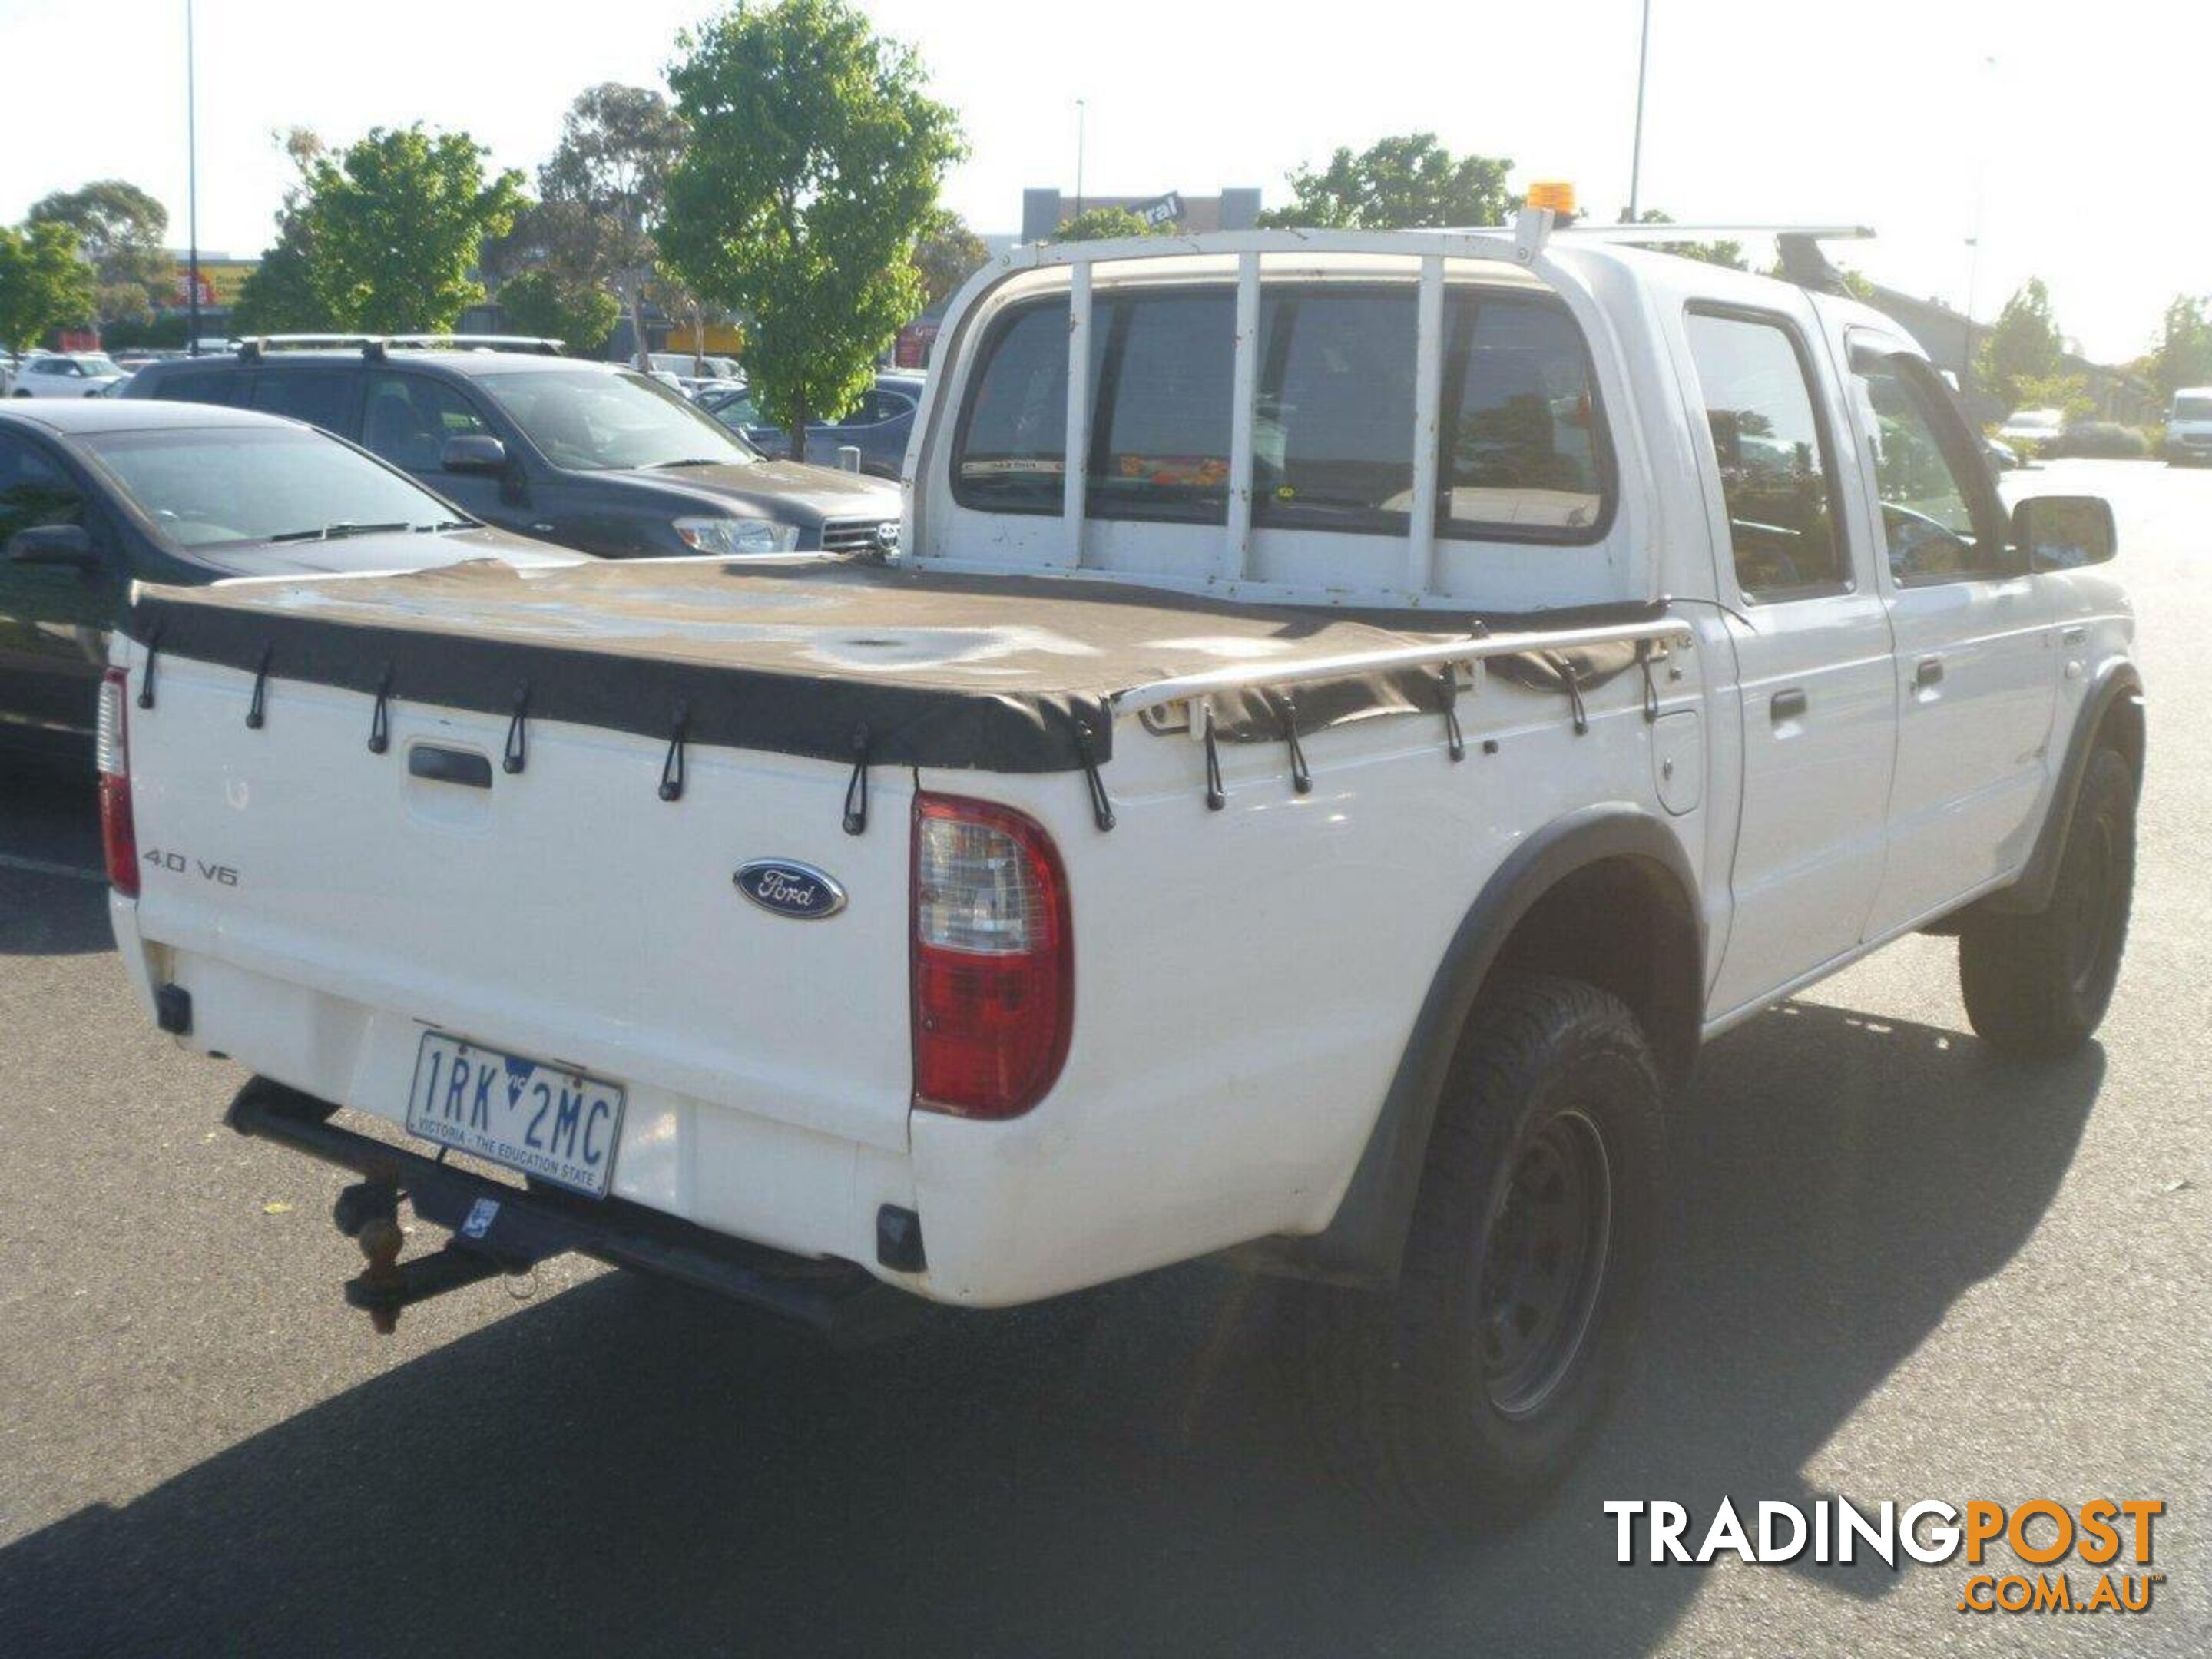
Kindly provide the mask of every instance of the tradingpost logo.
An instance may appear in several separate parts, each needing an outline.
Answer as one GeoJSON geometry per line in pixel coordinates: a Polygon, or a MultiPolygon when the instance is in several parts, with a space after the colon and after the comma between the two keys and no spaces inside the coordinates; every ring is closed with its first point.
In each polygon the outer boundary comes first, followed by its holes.
{"type": "Polygon", "coordinates": [[[1618,1564],[1709,1565],[1725,1553],[1755,1565],[1851,1565],[1865,1554],[1896,1568],[1900,1553],[1923,1565],[1941,1565],[1961,1558],[1966,1567],[1981,1568],[1990,1546],[2001,1541],[2018,1561],[2037,1571],[1979,1571],[1966,1577],[1955,1607],[1960,1613],[2145,1613],[2164,1573],[2132,1571],[2152,1565],[2154,1522],[2165,1510],[2164,1500],[2095,1498],[2075,1506],[2040,1498],[2010,1507],[1990,1500],[1967,1500],[1962,1510],[1942,1500],[1881,1501],[1870,1514],[1843,1498],[1820,1499],[1809,1505],[1762,1499],[1748,1528],[1732,1500],[1724,1498],[1700,1532],[1685,1505],[1664,1499],[1607,1499],[1602,1508],[1613,1520],[1618,1564]]]}

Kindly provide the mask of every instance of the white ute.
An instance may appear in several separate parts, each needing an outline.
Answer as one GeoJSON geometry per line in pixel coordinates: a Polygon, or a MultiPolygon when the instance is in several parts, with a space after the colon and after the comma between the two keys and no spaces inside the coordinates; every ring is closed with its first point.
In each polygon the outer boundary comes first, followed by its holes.
{"type": "Polygon", "coordinates": [[[1512,1508],[1557,1480],[1625,1373],[1640,1269],[1655,1246],[1660,1115],[1697,1109],[1688,1081],[1700,1042],[1908,932],[1955,933],[1969,1017],[1994,1048],[2048,1055],[2086,1042],[2112,994],[2128,914],[2144,722],[2108,507],[2090,497],[2031,499],[2007,515],[1949,392],[1894,322],[1839,295],[1688,261],[1534,210],[1492,232],[1237,234],[1019,249],[972,280],[949,319],[908,459],[902,551],[882,562],[684,560],[138,589],[104,696],[103,791],[117,938],[143,1004],[181,1043],[252,1067],[230,1122],[359,1172],[337,1211],[369,1261],[347,1294],[386,1327],[407,1302],[568,1249],[672,1275],[839,1331],[917,1299],[991,1307],[1033,1301],[1206,1255],[1312,1279],[1315,1377],[1349,1467],[1388,1500],[1435,1520],[1512,1508]],[[400,1262],[401,1202],[453,1240],[400,1262]]]}

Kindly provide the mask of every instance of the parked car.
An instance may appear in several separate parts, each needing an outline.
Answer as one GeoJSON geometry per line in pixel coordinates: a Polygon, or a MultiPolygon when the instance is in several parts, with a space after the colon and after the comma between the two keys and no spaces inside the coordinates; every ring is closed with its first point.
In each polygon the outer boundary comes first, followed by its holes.
{"type": "Polygon", "coordinates": [[[696,399],[703,391],[742,380],[742,374],[734,361],[726,357],[678,351],[664,351],[649,354],[650,373],[696,399]]]}
{"type": "MultiPolygon", "coordinates": [[[[856,406],[837,422],[808,424],[805,461],[820,465],[836,465],[840,449],[849,445],[860,450],[860,471],[873,476],[897,479],[912,433],[914,418],[926,381],[921,375],[878,374],[856,406]]],[[[750,386],[708,393],[700,405],[767,454],[785,454],[791,448],[786,430],[763,422],[750,386]]]]}
{"type": "Polygon", "coordinates": [[[1982,451],[1993,471],[1999,472],[2017,469],[2022,465],[2019,453],[2009,445],[1996,438],[1984,435],[1980,440],[1982,451]]]}
{"type": "MultiPolygon", "coordinates": [[[[1205,1257],[1310,1278],[1297,1349],[1334,1454],[1389,1504],[1431,1522],[1495,1516],[1556,1484],[1630,1376],[1638,1287],[1676,1208],[1661,1153],[1707,1151],[1687,1090],[1699,1044],[1900,937],[1954,933],[1966,1018],[1990,1051],[2045,1059],[2078,1052],[2112,995],[2127,922],[2145,725],[2109,506],[2090,496],[2032,497],[2007,514],[1955,403],[1910,334],[1850,298],[1618,244],[1534,210],[1494,233],[1261,233],[1021,248],[965,291],[921,416],[899,561],[723,562],[139,590],[109,681],[106,816],[119,956],[142,1005],[189,1050],[221,1050],[254,1071],[229,1124],[360,1172],[335,1211],[368,1260],[346,1295],[376,1316],[568,1249],[679,1278],[836,1332],[924,1300],[999,1308],[1205,1257]],[[395,662],[391,756],[361,741],[395,662]],[[406,1261],[399,1206],[452,1238],[406,1261]],[[219,860],[234,886],[130,849],[219,860]],[[450,1147],[526,1176],[527,1187],[463,1169],[450,1147]],[[239,718],[263,685],[266,730],[239,718]]],[[[1777,1101],[1771,1136],[1823,1104],[1777,1101]]]]}
{"type": "Polygon", "coordinates": [[[2166,427],[2166,459],[2172,465],[2198,465],[2212,460],[2212,386],[2178,389],[2172,400],[2166,427]]]}
{"type": "Polygon", "coordinates": [[[98,396],[108,386],[125,377],[124,372],[106,354],[93,352],[49,353],[31,358],[18,374],[10,395],[15,398],[81,398],[98,396]]]}
{"type": "Polygon", "coordinates": [[[149,366],[132,380],[126,398],[180,398],[288,413],[362,444],[489,523],[602,556],[778,554],[796,550],[878,553],[895,544],[899,510],[896,489],[834,471],[773,461],[678,394],[629,368],[544,354],[392,345],[374,342],[345,349],[265,349],[149,366]]]}
{"type": "Polygon", "coordinates": [[[393,468],[345,443],[297,422],[240,410],[105,400],[0,410],[0,751],[64,758],[88,757],[108,632],[132,580],[195,585],[239,575],[398,570],[489,557],[529,568],[581,562],[576,555],[480,526],[393,468]]]}
{"type": "Polygon", "coordinates": [[[2047,456],[2055,453],[2064,436],[2067,422],[2063,410],[2049,408],[2031,408],[2014,410],[2000,426],[1996,437],[2010,445],[2029,445],[2035,453],[2047,456]]]}

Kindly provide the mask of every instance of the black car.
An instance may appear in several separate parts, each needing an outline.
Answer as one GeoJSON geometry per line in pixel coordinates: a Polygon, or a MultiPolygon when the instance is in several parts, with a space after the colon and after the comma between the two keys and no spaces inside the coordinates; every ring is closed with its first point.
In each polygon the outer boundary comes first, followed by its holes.
{"type": "MultiPolygon", "coordinates": [[[[921,375],[879,374],[855,407],[836,422],[808,423],[805,460],[824,466],[835,466],[840,448],[851,446],[860,450],[861,471],[893,481],[900,476],[925,381],[921,375]]],[[[783,454],[790,448],[787,432],[763,422],[750,386],[714,386],[696,394],[698,405],[740,434],[755,447],[769,454],[783,454]]]]}
{"type": "Polygon", "coordinates": [[[526,352],[370,341],[332,349],[264,349],[250,341],[236,353],[149,366],[132,379],[125,398],[179,399],[267,410],[298,417],[363,445],[489,523],[601,556],[741,555],[809,550],[879,553],[895,546],[901,505],[896,488],[832,470],[766,460],[752,445],[650,378],[620,366],[526,352]]]}
{"type": "Polygon", "coordinates": [[[520,566],[575,562],[577,555],[483,526],[362,450],[298,422],[241,410],[97,398],[0,405],[0,753],[75,759],[88,752],[107,635],[131,580],[196,584],[233,576],[407,569],[494,556],[520,566]]]}

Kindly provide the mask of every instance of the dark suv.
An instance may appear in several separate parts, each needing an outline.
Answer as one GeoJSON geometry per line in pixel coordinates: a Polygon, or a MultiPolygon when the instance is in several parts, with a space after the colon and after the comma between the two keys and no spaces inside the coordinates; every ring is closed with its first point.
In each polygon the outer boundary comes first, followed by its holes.
{"type": "Polygon", "coordinates": [[[600,556],[745,555],[817,550],[880,554],[896,546],[901,501],[896,486],[838,471],[765,459],[739,435],[648,378],[623,367],[523,350],[454,349],[449,342],[370,340],[312,348],[249,341],[234,354],[150,364],[132,379],[125,395],[254,409],[296,417],[364,446],[489,523],[600,556]]]}

